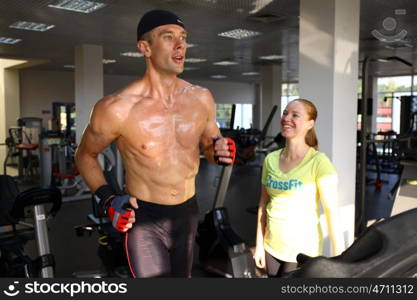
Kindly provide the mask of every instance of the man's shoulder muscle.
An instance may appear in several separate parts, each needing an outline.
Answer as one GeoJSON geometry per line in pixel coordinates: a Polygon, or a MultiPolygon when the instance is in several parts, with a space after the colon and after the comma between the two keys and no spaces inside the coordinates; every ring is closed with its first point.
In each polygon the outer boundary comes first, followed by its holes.
{"type": "Polygon", "coordinates": [[[111,95],[103,98],[96,103],[93,110],[93,117],[101,118],[112,117],[120,117],[121,114],[125,109],[126,111],[127,101],[123,101],[122,97],[119,95],[111,95]]]}
{"type": "Polygon", "coordinates": [[[189,93],[192,98],[197,100],[202,104],[208,108],[210,108],[215,104],[214,99],[212,94],[209,89],[206,88],[198,85],[194,85],[190,84],[184,88],[183,91],[189,93]]]}
{"type": "Polygon", "coordinates": [[[128,115],[130,108],[128,101],[123,101],[123,98],[118,95],[111,95],[103,98],[96,103],[93,109],[90,122],[90,126],[93,131],[100,132],[113,131],[118,131],[126,119],[128,115]]]}

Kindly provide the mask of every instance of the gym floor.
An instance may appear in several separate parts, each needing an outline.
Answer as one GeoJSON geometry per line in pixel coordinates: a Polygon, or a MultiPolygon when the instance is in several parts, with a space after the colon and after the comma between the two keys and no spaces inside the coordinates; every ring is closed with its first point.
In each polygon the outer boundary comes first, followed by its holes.
{"type": "MultiPolygon", "coordinates": [[[[92,222],[87,217],[92,211],[92,205],[91,200],[80,200],[82,201],[65,202],[55,218],[49,221],[49,233],[50,245],[56,261],[56,277],[63,278],[73,277],[74,272],[102,269],[102,264],[97,254],[98,246],[98,234],[94,231],[92,235],[76,236],[74,227],[92,222]]],[[[247,165],[234,167],[225,203],[232,226],[236,233],[244,239],[251,248],[255,245],[256,225],[256,207],[259,201],[260,189],[260,161],[254,161],[247,165]]],[[[202,158],[199,173],[196,180],[198,201],[200,210],[200,220],[204,218],[205,213],[212,208],[221,168],[210,164],[202,158]]],[[[393,202],[386,196],[398,179],[397,175],[382,174],[382,179],[387,180],[379,190],[373,185],[368,185],[366,193],[367,197],[366,216],[368,220],[373,220],[388,217],[391,211],[393,202]]],[[[201,270],[198,261],[198,245],[196,245],[193,273],[193,277],[209,277],[214,276],[201,270]]],[[[36,247],[34,242],[29,242],[25,249],[32,257],[36,257],[36,247]]],[[[37,183],[20,184],[20,190],[23,191],[37,183]]],[[[370,173],[369,178],[375,178],[375,173],[370,173]]]]}

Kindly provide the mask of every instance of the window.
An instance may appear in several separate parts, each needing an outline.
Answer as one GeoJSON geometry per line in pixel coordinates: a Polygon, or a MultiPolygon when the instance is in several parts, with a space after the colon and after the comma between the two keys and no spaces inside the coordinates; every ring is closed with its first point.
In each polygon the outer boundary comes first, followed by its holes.
{"type": "Polygon", "coordinates": [[[285,83],[280,86],[282,86],[281,95],[281,109],[280,116],[282,115],[283,111],[288,103],[289,102],[295,99],[299,98],[299,87],[298,83],[285,83]]]}
{"type": "MultiPolygon", "coordinates": [[[[252,126],[253,104],[236,104],[235,116],[234,125],[234,129],[241,128],[251,128],[252,126]]],[[[219,128],[230,128],[230,124],[232,111],[232,104],[216,104],[216,118],[217,124],[219,128]]]]}
{"type": "Polygon", "coordinates": [[[396,77],[384,77],[378,78],[378,89],[377,122],[377,132],[382,131],[388,131],[392,130],[400,134],[400,124],[401,104],[400,100],[402,96],[411,95],[411,76],[398,76],[396,77]]]}
{"type": "Polygon", "coordinates": [[[229,128],[230,126],[230,121],[232,109],[232,104],[217,104],[216,107],[216,118],[217,124],[219,128],[229,128]]]}
{"type": "Polygon", "coordinates": [[[253,113],[252,104],[237,104],[236,106],[235,119],[235,128],[246,128],[244,129],[252,128],[252,117],[253,113]]]}

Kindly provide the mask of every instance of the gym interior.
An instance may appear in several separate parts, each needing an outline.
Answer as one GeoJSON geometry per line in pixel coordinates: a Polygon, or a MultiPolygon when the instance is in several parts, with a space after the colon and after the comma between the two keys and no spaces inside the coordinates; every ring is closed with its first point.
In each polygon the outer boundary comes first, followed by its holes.
{"type": "MultiPolygon", "coordinates": [[[[317,130],[320,150],[330,158],[338,173],[340,222],[347,251],[343,270],[334,277],[415,277],[417,273],[417,234],[416,230],[417,186],[417,103],[414,65],[417,61],[416,21],[417,7],[415,1],[359,0],[242,0],[238,1],[194,0],[1,0],[0,8],[0,160],[3,164],[1,186],[0,271],[1,277],[45,277],[70,278],[131,277],[123,253],[122,235],[115,231],[94,205],[95,201],[74,165],[74,154],[95,103],[104,96],[115,92],[143,75],[146,63],[136,48],[136,26],[141,15],[151,9],[165,9],[175,12],[184,20],[188,34],[188,45],[184,72],[178,77],[211,90],[216,102],[216,118],[223,135],[233,137],[237,145],[237,159],[232,167],[213,166],[202,156],[196,182],[196,191],[201,224],[216,209],[222,208],[221,228],[203,228],[197,236],[192,277],[265,277],[263,270],[255,268],[252,257],[256,240],[257,209],[260,199],[262,163],[267,154],[285,146],[280,138],[280,116],[287,103],[293,99],[304,98],[311,100],[318,108],[317,130]],[[219,233],[213,240],[204,240],[204,230],[219,233]],[[360,254],[351,246],[367,236],[367,244],[358,244],[360,254]]],[[[111,145],[99,158],[107,178],[123,191],[124,185],[123,161],[115,146],[111,145]]],[[[324,277],[308,266],[323,263],[324,258],[313,258],[297,276],[324,277]]],[[[323,256],[332,256],[324,225],[323,256]]]]}

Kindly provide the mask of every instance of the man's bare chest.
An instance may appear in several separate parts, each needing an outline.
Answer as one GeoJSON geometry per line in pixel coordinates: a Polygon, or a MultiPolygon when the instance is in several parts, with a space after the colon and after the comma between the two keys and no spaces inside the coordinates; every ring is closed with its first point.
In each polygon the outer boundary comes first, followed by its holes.
{"type": "Polygon", "coordinates": [[[124,141],[132,147],[140,151],[151,155],[163,151],[167,151],[176,148],[195,148],[198,144],[204,129],[207,125],[208,114],[202,107],[192,107],[188,105],[183,106],[176,106],[171,108],[161,107],[149,107],[145,109],[133,111],[130,115],[122,134],[124,141]]]}

